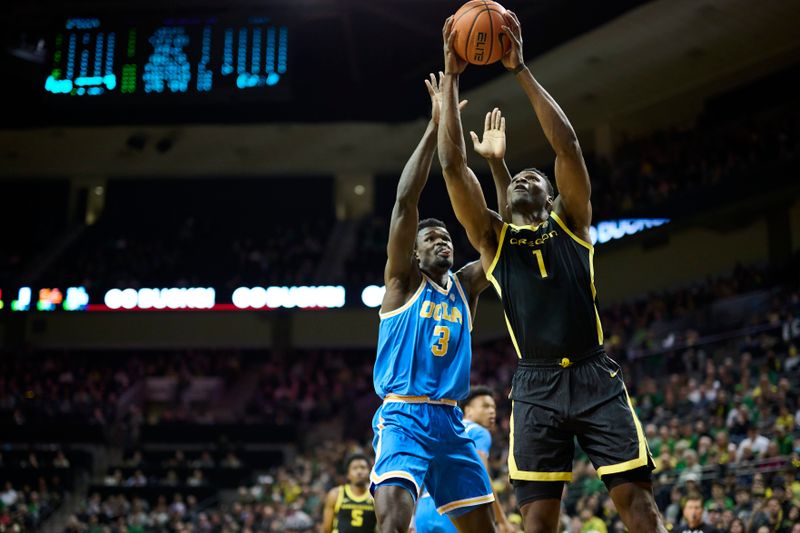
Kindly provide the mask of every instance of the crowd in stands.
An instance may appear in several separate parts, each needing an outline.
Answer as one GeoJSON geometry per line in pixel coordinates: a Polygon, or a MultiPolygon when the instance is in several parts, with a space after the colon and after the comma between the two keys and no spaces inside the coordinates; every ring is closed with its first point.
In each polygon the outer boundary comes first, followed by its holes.
{"type": "Polygon", "coordinates": [[[41,479],[37,486],[32,486],[28,484],[18,485],[7,482],[3,485],[0,494],[0,531],[32,531],[37,529],[61,503],[63,498],[63,493],[56,488],[49,487],[45,480],[41,479]]]}
{"type": "Polygon", "coordinates": [[[136,360],[104,359],[100,357],[89,359],[72,354],[68,357],[64,353],[39,356],[24,354],[0,359],[0,421],[20,425],[58,419],[62,422],[73,421],[103,426],[112,423],[116,417],[116,407],[119,397],[140,375],[136,360]]]}
{"type": "MultiPolygon", "coordinates": [[[[667,130],[621,143],[610,162],[599,159],[595,161],[592,170],[593,200],[594,217],[609,218],[625,217],[628,213],[651,211],[675,199],[706,191],[722,183],[739,182],[768,166],[774,170],[774,164],[782,164],[781,173],[785,174],[785,164],[796,161],[800,153],[800,117],[795,109],[785,113],[777,112],[733,119],[707,126],[703,124],[688,130],[667,130]]],[[[768,182],[785,176],[767,173],[768,182]]]]}
{"type": "MultiPolygon", "coordinates": [[[[795,269],[785,273],[740,267],[732,275],[607,308],[603,314],[609,352],[623,365],[629,390],[655,462],[654,493],[671,531],[691,531],[700,521],[720,532],[792,533],[800,511],[800,403],[797,372],[800,367],[800,287],[795,269]],[[726,322],[699,319],[724,302],[740,299],[745,293],[753,297],[744,313],[726,322]],[[660,326],[682,324],[680,331],[660,326]]],[[[198,452],[188,457],[180,453],[158,462],[159,477],[148,476],[141,454],[132,453],[120,467],[109,470],[104,481],[107,488],[165,487],[161,499],[149,502],[129,494],[92,496],[74,518],[68,531],[121,531],[122,522],[133,532],[164,523],[168,531],[313,531],[321,516],[321,503],[327,490],[341,481],[341,458],[353,451],[371,452],[368,422],[376,402],[371,387],[371,353],[322,351],[286,361],[260,362],[260,383],[248,415],[255,420],[260,410],[266,420],[296,421],[310,429],[332,418],[345,419],[344,439],[303,445],[280,466],[265,470],[241,468],[252,475],[235,496],[198,504],[179,488],[208,486],[207,467],[227,461],[223,455],[198,452]]],[[[516,357],[507,339],[482,344],[475,348],[472,381],[490,386],[496,393],[499,414],[490,461],[495,487],[512,521],[521,520],[507,478],[508,420],[510,405],[506,399],[516,357]]],[[[567,486],[563,508],[563,530],[578,533],[623,531],[619,515],[591,464],[579,450],[575,461],[573,482],[567,486]]]]}
{"type": "MultiPolygon", "coordinates": [[[[0,531],[34,531],[63,503],[65,491],[71,488],[74,476],[74,466],[70,459],[71,453],[67,453],[59,447],[47,446],[29,448],[6,445],[0,451],[0,531]]],[[[83,464],[80,457],[77,462],[83,464]]]]}
{"type": "Polygon", "coordinates": [[[108,358],[105,351],[31,353],[25,352],[0,358],[0,422],[19,426],[50,421],[71,422],[108,427],[120,422],[126,425],[155,424],[162,422],[213,422],[215,418],[207,411],[212,401],[183,405],[182,394],[196,378],[213,377],[228,385],[234,384],[251,365],[241,353],[229,351],[179,350],[164,352],[124,352],[120,357],[108,358]],[[173,394],[166,402],[151,401],[146,392],[127,402],[121,402],[122,397],[134,385],[150,378],[158,378],[171,381],[173,394]]]}

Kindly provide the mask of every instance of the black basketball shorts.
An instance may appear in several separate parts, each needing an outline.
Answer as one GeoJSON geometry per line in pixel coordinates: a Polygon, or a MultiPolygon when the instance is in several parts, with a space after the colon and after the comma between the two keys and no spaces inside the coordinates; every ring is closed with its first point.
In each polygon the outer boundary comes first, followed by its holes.
{"type": "Polygon", "coordinates": [[[642,467],[653,468],[653,463],[642,426],[636,415],[626,390],[620,366],[604,353],[600,352],[584,360],[573,363],[566,359],[548,365],[521,361],[512,381],[512,409],[510,433],[509,468],[511,479],[515,481],[571,481],[575,437],[592,462],[600,476],[623,473],[642,467]]]}

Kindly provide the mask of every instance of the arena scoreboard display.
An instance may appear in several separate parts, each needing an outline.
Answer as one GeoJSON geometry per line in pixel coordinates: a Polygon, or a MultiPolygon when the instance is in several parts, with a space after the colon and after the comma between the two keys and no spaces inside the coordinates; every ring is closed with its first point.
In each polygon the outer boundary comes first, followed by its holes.
{"type": "Polygon", "coordinates": [[[150,17],[119,19],[99,17],[68,18],[54,30],[47,67],[42,86],[48,98],[77,101],[114,99],[119,102],[147,99],[151,103],[164,95],[183,95],[209,99],[245,94],[282,99],[288,97],[289,53],[290,35],[287,26],[270,17],[210,16],[157,18],[150,17]]]}

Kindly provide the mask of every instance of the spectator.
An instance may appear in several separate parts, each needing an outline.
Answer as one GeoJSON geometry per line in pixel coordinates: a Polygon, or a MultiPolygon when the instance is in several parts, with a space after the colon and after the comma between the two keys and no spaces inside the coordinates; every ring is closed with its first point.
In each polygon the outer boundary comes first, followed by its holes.
{"type": "Polygon", "coordinates": [[[70,468],[70,462],[64,454],[62,450],[58,450],[53,460],[53,466],[56,468],[66,469],[70,468]]]}
{"type": "Polygon", "coordinates": [[[689,496],[685,501],[683,509],[683,515],[684,521],[679,525],[675,531],[682,533],[716,533],[716,529],[703,520],[703,514],[702,499],[694,496],[689,496]]]}
{"type": "Polygon", "coordinates": [[[765,454],[771,441],[760,434],[758,428],[752,424],[747,427],[746,436],[740,443],[737,452],[737,462],[741,462],[746,455],[749,458],[754,458],[765,454]]]}
{"type": "Polygon", "coordinates": [[[241,468],[242,464],[240,460],[233,451],[229,451],[225,456],[221,462],[221,466],[225,468],[241,468]]]}

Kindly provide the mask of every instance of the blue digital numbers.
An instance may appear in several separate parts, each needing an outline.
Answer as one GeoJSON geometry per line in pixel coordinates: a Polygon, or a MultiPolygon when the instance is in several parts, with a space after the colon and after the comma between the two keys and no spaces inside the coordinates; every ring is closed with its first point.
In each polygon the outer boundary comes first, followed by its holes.
{"type": "MultiPolygon", "coordinates": [[[[53,58],[53,68],[45,81],[45,90],[54,94],[83,95],[96,96],[115,89],[118,83],[114,71],[113,56],[115,37],[113,32],[107,35],[103,32],[82,31],[80,34],[73,32],[69,34],[66,55],[62,49],[64,42],[63,36],[59,33],[55,41],[56,48],[53,58]]],[[[67,23],[67,29],[93,30],[99,27],[99,19],[69,19],[67,23]]]]}
{"type": "Polygon", "coordinates": [[[189,39],[184,27],[164,27],[157,29],[153,35],[148,40],[153,47],[153,51],[144,67],[142,78],[145,93],[161,93],[167,91],[175,93],[187,92],[191,76],[191,66],[187,58],[185,49],[189,43],[189,39]]]}
{"type": "Polygon", "coordinates": [[[197,69],[197,79],[196,86],[198,93],[212,90],[213,76],[213,71],[209,69],[209,65],[211,54],[211,45],[212,29],[209,25],[203,28],[201,57],[197,69]]]}
{"type": "MultiPolygon", "coordinates": [[[[252,28],[252,46],[248,49],[247,28],[239,28],[239,44],[237,52],[236,87],[240,89],[277,85],[287,68],[288,32],[286,27],[269,26],[266,31],[266,39],[262,42],[263,29],[259,27],[252,28]],[[262,72],[261,60],[262,52],[264,59],[264,68],[262,72]]],[[[223,65],[223,74],[227,73],[223,65]]]]}
{"type": "Polygon", "coordinates": [[[249,90],[278,85],[287,72],[288,58],[288,30],[266,17],[249,18],[233,24],[212,18],[181,17],[162,21],[160,26],[147,24],[109,29],[96,18],[68,18],[63,30],[56,34],[50,71],[44,83],[44,90],[52,94],[78,96],[95,96],[116,92],[120,94],[213,93],[220,90],[249,90]]]}

